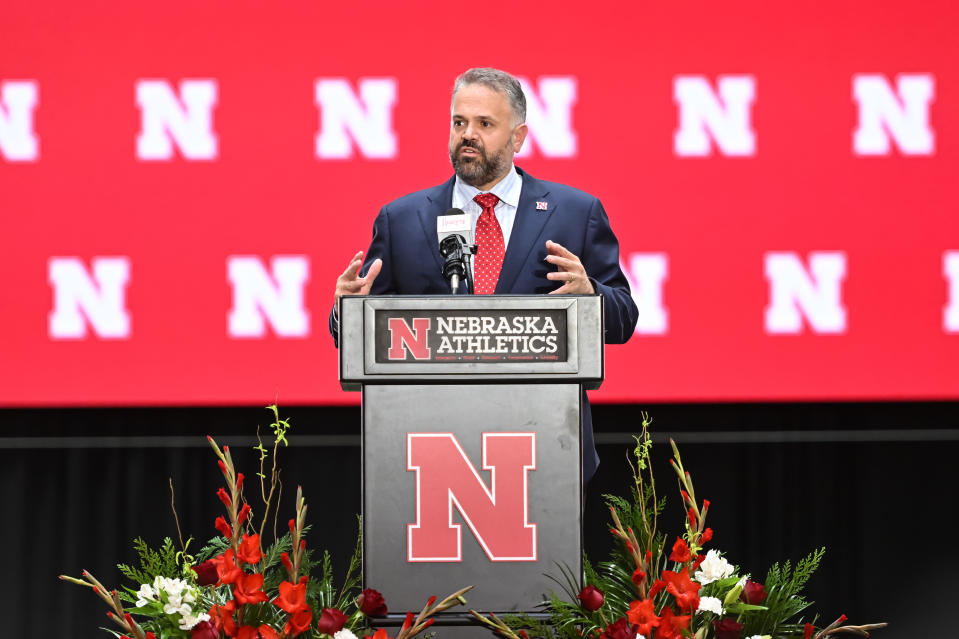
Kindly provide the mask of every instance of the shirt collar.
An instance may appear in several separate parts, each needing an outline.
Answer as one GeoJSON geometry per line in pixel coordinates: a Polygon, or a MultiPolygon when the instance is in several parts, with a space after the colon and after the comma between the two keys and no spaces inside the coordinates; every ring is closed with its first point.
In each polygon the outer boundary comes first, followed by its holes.
{"type": "MultiPolygon", "coordinates": [[[[509,172],[491,189],[488,192],[497,196],[501,201],[514,208],[518,208],[522,185],[522,178],[517,172],[514,165],[511,164],[509,172]]],[[[466,183],[457,175],[455,178],[454,188],[463,196],[465,201],[471,201],[478,194],[484,192],[466,183]]]]}

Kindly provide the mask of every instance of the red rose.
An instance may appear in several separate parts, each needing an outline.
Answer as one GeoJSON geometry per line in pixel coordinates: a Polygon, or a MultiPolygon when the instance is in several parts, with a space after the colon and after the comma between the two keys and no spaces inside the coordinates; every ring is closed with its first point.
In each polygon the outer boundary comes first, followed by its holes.
{"type": "Polygon", "coordinates": [[[317,624],[317,631],[325,634],[332,635],[342,629],[349,618],[344,613],[337,609],[331,608],[323,608],[321,616],[317,624]]]}
{"type": "Polygon", "coordinates": [[[215,584],[219,579],[219,575],[217,571],[216,565],[212,560],[208,560],[200,564],[191,567],[196,575],[197,584],[200,586],[207,586],[215,584]]]}
{"type": "Polygon", "coordinates": [[[357,600],[357,604],[362,613],[367,616],[383,616],[387,615],[388,610],[384,599],[381,593],[373,589],[367,588],[362,591],[357,600]]]}
{"type": "Polygon", "coordinates": [[[744,625],[735,621],[736,620],[728,617],[713,622],[716,639],[738,639],[742,630],[744,625]]]}
{"type": "Polygon", "coordinates": [[[747,579],[740,597],[746,604],[757,605],[765,599],[767,595],[763,584],[747,579]]]}
{"type": "Polygon", "coordinates": [[[607,626],[600,636],[600,639],[635,639],[637,632],[636,627],[629,624],[626,618],[624,617],[607,626]]]}
{"type": "Polygon", "coordinates": [[[202,621],[194,626],[191,632],[191,639],[218,639],[219,634],[215,627],[208,621],[202,621]]]}
{"type": "Polygon", "coordinates": [[[593,585],[587,585],[582,589],[577,598],[579,599],[583,608],[591,613],[601,608],[604,602],[604,596],[601,590],[593,585]]]}
{"type": "Polygon", "coordinates": [[[287,623],[284,628],[284,633],[292,636],[296,636],[309,629],[312,618],[312,611],[307,607],[291,615],[287,623]]]}

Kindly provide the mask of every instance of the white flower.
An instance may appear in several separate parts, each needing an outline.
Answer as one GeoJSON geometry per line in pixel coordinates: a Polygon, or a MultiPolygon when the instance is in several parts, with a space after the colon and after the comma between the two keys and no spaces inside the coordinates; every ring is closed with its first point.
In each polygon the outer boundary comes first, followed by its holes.
{"type": "Polygon", "coordinates": [[[753,635],[753,636],[746,638],[749,639],[771,639],[771,635],[753,635]]]}
{"type": "Polygon", "coordinates": [[[151,601],[155,601],[156,596],[153,590],[149,584],[142,584],[138,592],[137,591],[138,598],[136,602],[136,607],[141,607],[146,605],[151,601]]]}
{"type": "Polygon", "coordinates": [[[637,634],[635,638],[636,639],[646,639],[644,636],[638,633],[637,634]]]}
{"type": "Polygon", "coordinates": [[[343,628],[335,633],[333,636],[334,639],[358,639],[348,628],[343,628]]]}
{"type": "Polygon", "coordinates": [[[733,574],[734,568],[717,550],[709,550],[706,557],[694,575],[695,580],[704,585],[726,578],[733,574]]]}
{"type": "Polygon", "coordinates": [[[193,616],[192,613],[188,614],[184,614],[179,624],[179,628],[183,630],[190,630],[199,623],[203,621],[209,621],[210,617],[207,613],[203,613],[197,616],[193,616]]]}
{"type": "Polygon", "coordinates": [[[724,614],[724,611],[721,600],[715,597],[705,596],[700,598],[700,602],[696,612],[711,612],[720,616],[724,614]]]}

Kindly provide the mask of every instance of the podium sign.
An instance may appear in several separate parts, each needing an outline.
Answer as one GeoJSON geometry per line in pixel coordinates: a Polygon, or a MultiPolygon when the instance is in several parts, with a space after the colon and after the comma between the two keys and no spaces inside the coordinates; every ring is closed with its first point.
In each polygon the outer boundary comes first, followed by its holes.
{"type": "Polygon", "coordinates": [[[430,595],[444,595],[469,584],[475,586],[469,597],[471,607],[493,612],[533,611],[555,585],[544,573],[557,574],[557,564],[581,573],[582,542],[581,507],[582,466],[580,441],[582,386],[597,387],[602,379],[602,301],[600,296],[486,296],[396,297],[345,297],[341,299],[340,376],[344,389],[362,389],[364,585],[381,591],[393,612],[419,609],[430,595]]]}

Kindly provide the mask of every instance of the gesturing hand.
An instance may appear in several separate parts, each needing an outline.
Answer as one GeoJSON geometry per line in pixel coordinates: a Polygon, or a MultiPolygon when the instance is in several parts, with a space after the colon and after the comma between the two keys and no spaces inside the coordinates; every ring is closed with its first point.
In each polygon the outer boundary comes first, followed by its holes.
{"type": "Polygon", "coordinates": [[[344,272],[337,278],[334,297],[334,306],[342,295],[366,295],[370,292],[372,285],[382,266],[382,260],[378,258],[371,264],[365,277],[359,277],[359,271],[363,262],[363,252],[359,251],[353,258],[344,272]]]}
{"type": "Polygon", "coordinates": [[[547,279],[564,282],[561,286],[550,294],[594,294],[595,290],[579,258],[560,244],[547,240],[546,245],[548,253],[546,261],[556,266],[558,271],[546,273],[547,279]]]}

